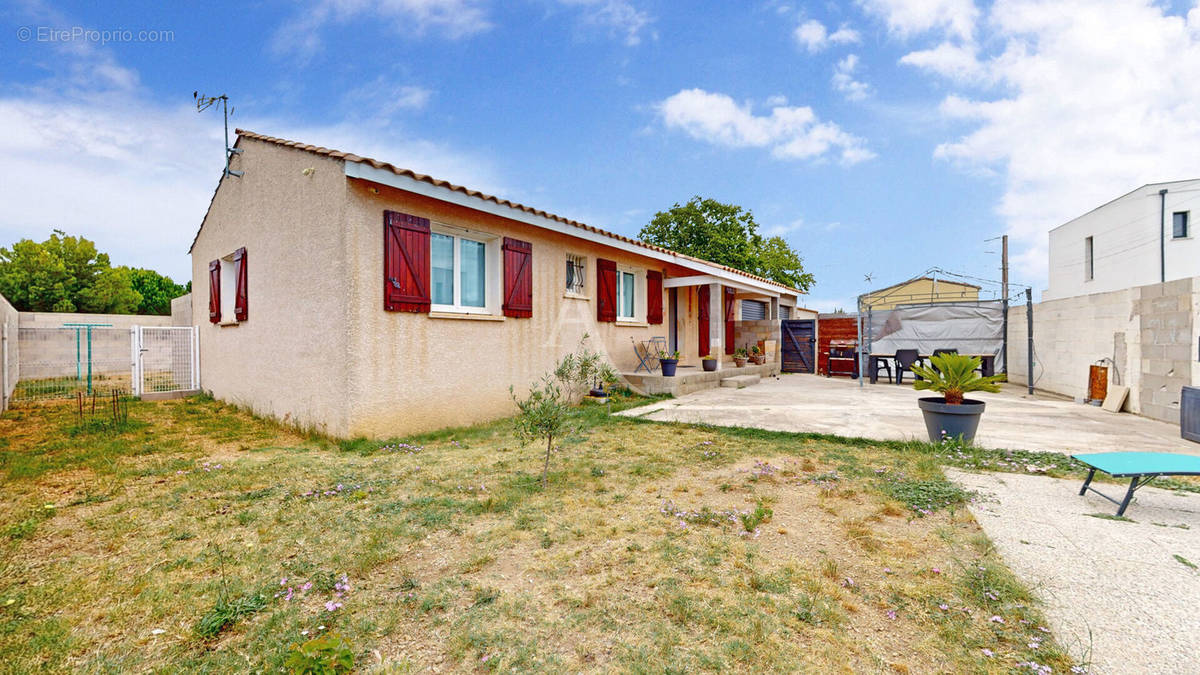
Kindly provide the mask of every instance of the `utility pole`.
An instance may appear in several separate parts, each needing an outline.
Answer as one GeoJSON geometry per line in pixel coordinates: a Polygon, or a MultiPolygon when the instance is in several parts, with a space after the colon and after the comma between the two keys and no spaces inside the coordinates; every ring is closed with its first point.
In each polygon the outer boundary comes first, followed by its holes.
{"type": "Polygon", "coordinates": [[[1008,326],[1009,292],[1008,282],[1009,272],[1008,249],[1008,235],[1002,235],[1002,262],[1001,266],[1002,286],[1003,332],[1004,338],[1002,344],[1002,360],[1003,368],[1002,372],[1006,375],[1008,374],[1008,326]]]}

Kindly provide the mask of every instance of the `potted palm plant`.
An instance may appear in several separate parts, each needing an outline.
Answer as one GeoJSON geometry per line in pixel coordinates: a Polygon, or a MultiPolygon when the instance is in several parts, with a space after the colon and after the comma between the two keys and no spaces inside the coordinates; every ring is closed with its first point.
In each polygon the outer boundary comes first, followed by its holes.
{"type": "Polygon", "coordinates": [[[676,371],[679,359],[679,351],[674,351],[673,353],[663,352],[659,352],[658,358],[661,368],[662,376],[672,377],[676,375],[676,371]]]}
{"type": "Polygon", "coordinates": [[[748,360],[748,354],[746,348],[738,348],[734,350],[733,358],[736,367],[740,368],[745,366],[748,360]]]}
{"type": "Polygon", "coordinates": [[[941,397],[921,397],[918,402],[923,414],[930,442],[937,443],[945,439],[960,438],[967,444],[973,440],[986,404],[982,401],[964,398],[964,394],[977,391],[1000,392],[999,382],[1004,381],[1005,375],[982,376],[976,372],[982,362],[978,357],[948,353],[931,356],[931,366],[913,365],[911,371],[920,378],[913,383],[916,390],[940,393],[941,397]]]}

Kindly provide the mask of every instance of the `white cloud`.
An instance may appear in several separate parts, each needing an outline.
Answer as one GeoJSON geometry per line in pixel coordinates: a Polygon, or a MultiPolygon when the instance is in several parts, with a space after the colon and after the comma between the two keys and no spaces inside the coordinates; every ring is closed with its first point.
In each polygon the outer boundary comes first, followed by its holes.
{"type": "Polygon", "coordinates": [[[858,43],[861,39],[857,31],[844,26],[830,34],[825,25],[815,19],[810,19],[799,24],[792,35],[799,45],[814,53],[822,50],[832,45],[840,45],[858,43]]]}
{"type": "Polygon", "coordinates": [[[638,9],[626,0],[559,0],[563,5],[577,7],[583,9],[583,21],[587,24],[606,29],[620,36],[626,46],[635,46],[641,43],[643,34],[653,24],[653,19],[648,13],[638,9]]]}
{"type": "Polygon", "coordinates": [[[433,92],[426,88],[414,85],[392,83],[385,76],[381,75],[371,81],[348,91],[342,97],[342,105],[348,117],[361,119],[366,118],[385,122],[401,112],[410,112],[423,110],[432,98],[433,92]]]}
{"type": "MultiPolygon", "coordinates": [[[[103,48],[64,49],[48,79],[24,88],[7,87],[0,97],[0,199],[0,246],[26,237],[41,241],[55,228],[92,239],[115,263],[152,268],[183,282],[191,277],[191,268],[186,252],[208,206],[222,169],[223,134],[220,113],[210,110],[198,115],[193,105],[168,105],[150,97],[138,84],[138,73],[122,66],[103,48]]],[[[283,120],[244,118],[240,111],[231,123],[268,134],[374,157],[495,194],[506,194],[498,176],[502,175],[487,158],[356,119],[333,125],[295,125],[283,120]]],[[[384,89],[397,109],[420,107],[430,92],[410,85],[384,89]]]]}
{"type": "Polygon", "coordinates": [[[391,23],[396,32],[406,37],[419,36],[435,31],[450,39],[458,39],[487,31],[492,27],[482,0],[322,0],[314,6],[306,6],[277,30],[271,41],[271,50],[280,55],[297,55],[303,58],[310,56],[321,49],[320,29],[331,23],[344,23],[354,19],[363,18],[391,23]]]}
{"type": "Polygon", "coordinates": [[[934,30],[940,30],[965,40],[971,40],[979,12],[972,0],[858,0],[860,4],[866,12],[884,20],[890,31],[903,38],[907,38],[934,30]]]}
{"type": "Polygon", "coordinates": [[[979,79],[984,73],[984,66],[979,61],[974,47],[944,42],[931,49],[921,50],[908,53],[900,59],[900,63],[913,66],[958,82],[968,82],[979,79]]]}
{"type": "Polygon", "coordinates": [[[1002,93],[991,98],[960,92],[947,97],[940,108],[945,115],[976,125],[968,134],[938,147],[935,156],[971,167],[996,170],[1004,176],[1005,192],[998,209],[1018,250],[1015,260],[1021,273],[1038,282],[1045,277],[1047,230],[1143,183],[1193,177],[1200,175],[1200,92],[1194,84],[1200,80],[1200,13],[1193,9],[1186,18],[1164,14],[1164,9],[1149,0],[1110,0],[1102,4],[1084,0],[997,0],[988,23],[990,41],[1004,45],[1003,52],[981,65],[982,75],[999,86],[1002,93]]]}
{"type": "Polygon", "coordinates": [[[865,99],[870,93],[870,86],[853,78],[858,65],[858,56],[854,54],[849,54],[838,62],[835,66],[832,81],[832,86],[848,100],[857,101],[865,99]]]}
{"type": "Polygon", "coordinates": [[[750,147],[769,148],[774,156],[783,159],[820,159],[836,153],[843,164],[854,164],[875,157],[874,153],[866,148],[865,141],[844,131],[836,124],[819,120],[813,110],[806,106],[775,106],[768,115],[755,115],[749,105],[739,105],[728,95],[687,88],[669,97],[657,105],[661,119],[668,128],[681,130],[694,138],[718,145],[737,148],[750,147]]]}

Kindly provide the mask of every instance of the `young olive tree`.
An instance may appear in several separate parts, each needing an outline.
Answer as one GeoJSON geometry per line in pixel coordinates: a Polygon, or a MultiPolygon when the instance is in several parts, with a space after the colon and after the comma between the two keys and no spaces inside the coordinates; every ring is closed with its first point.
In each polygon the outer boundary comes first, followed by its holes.
{"type": "Polygon", "coordinates": [[[546,488],[549,463],[555,438],[559,438],[567,432],[567,418],[569,406],[563,399],[562,391],[553,378],[546,376],[539,385],[533,387],[526,398],[518,398],[510,385],[510,394],[520,411],[515,421],[517,435],[526,442],[535,440],[544,439],[546,443],[545,457],[542,478],[542,487],[546,488]]]}

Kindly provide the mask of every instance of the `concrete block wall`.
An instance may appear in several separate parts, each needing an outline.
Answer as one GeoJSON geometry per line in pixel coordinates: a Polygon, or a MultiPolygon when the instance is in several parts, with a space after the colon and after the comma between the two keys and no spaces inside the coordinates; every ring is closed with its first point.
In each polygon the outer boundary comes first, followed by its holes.
{"type": "Polygon", "coordinates": [[[19,320],[19,313],[4,297],[0,295],[0,327],[2,343],[2,355],[3,361],[0,365],[2,372],[0,387],[0,411],[7,410],[12,395],[20,376],[20,356],[18,336],[19,320]]]}
{"type": "Polygon", "coordinates": [[[182,327],[193,326],[192,300],[190,292],[171,301],[171,325],[182,327]]]}
{"type": "MultiPolygon", "coordinates": [[[[1200,338],[1200,279],[1185,279],[1110,292],[1050,300],[1034,304],[1034,388],[1073,397],[1087,397],[1089,366],[1104,358],[1111,359],[1108,382],[1131,387],[1125,410],[1168,422],[1178,422],[1180,387],[1200,381],[1197,342],[1200,338]]],[[[1009,309],[1009,380],[1015,383],[1027,384],[1026,368],[1028,364],[1026,306],[1020,304],[1009,309]]]]}
{"type": "Polygon", "coordinates": [[[760,341],[774,340],[776,345],[775,360],[780,358],[780,320],[763,319],[765,320],[742,320],[734,322],[735,348],[744,347],[748,350],[751,345],[755,345],[760,341]]]}
{"type": "Polygon", "coordinates": [[[1195,295],[1200,279],[1190,278],[1134,289],[1138,292],[1134,312],[1140,316],[1141,368],[1139,391],[1141,414],[1157,419],[1178,421],[1181,387],[1193,384],[1193,364],[1197,357],[1193,331],[1199,317],[1194,313],[1195,295]]]}

